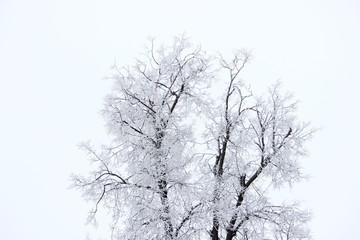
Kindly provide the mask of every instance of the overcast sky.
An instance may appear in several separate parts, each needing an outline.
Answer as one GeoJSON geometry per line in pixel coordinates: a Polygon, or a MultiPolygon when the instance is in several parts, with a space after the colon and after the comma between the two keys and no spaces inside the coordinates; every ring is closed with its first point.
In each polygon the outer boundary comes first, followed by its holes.
{"type": "Polygon", "coordinates": [[[315,0],[229,1],[197,1],[193,0],[173,1],[46,0],[0,0],[0,240],[45,240],[84,239],[87,234],[107,239],[105,222],[101,222],[97,230],[85,225],[87,213],[91,206],[82,200],[79,192],[69,189],[71,173],[86,173],[89,167],[86,157],[77,147],[78,143],[90,139],[96,144],[106,141],[107,137],[102,119],[98,113],[103,103],[103,98],[110,88],[110,82],[102,79],[110,72],[110,67],[116,60],[119,65],[131,64],[142,49],[149,35],[155,36],[158,42],[167,41],[175,35],[186,33],[195,44],[201,44],[204,50],[229,53],[235,48],[246,48],[252,50],[254,58],[241,76],[256,90],[261,91],[279,79],[283,82],[283,88],[293,92],[300,101],[299,118],[310,121],[322,129],[308,145],[310,155],[304,162],[304,170],[313,177],[309,181],[294,186],[291,193],[313,211],[313,220],[310,224],[315,240],[357,239],[360,210],[359,138],[360,130],[359,62],[360,50],[360,2],[356,0],[322,1],[315,0]]]}

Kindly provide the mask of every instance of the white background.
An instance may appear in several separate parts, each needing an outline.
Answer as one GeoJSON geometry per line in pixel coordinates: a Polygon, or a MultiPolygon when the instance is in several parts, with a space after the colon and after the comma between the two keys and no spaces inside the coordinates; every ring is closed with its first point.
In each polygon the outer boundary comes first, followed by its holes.
{"type": "Polygon", "coordinates": [[[86,173],[89,167],[86,157],[77,147],[78,142],[90,139],[96,144],[106,141],[107,137],[102,119],[98,113],[102,106],[103,98],[110,88],[110,82],[101,78],[110,73],[110,67],[116,60],[119,65],[131,64],[146,42],[147,36],[152,35],[160,42],[169,40],[175,35],[186,33],[193,43],[200,44],[205,50],[229,53],[236,48],[246,48],[252,50],[254,58],[245,70],[242,77],[257,90],[262,90],[279,79],[283,82],[283,88],[292,91],[301,102],[299,113],[301,119],[312,121],[314,126],[323,128],[308,145],[310,155],[304,162],[304,170],[313,177],[308,181],[295,185],[291,191],[279,191],[280,196],[289,194],[303,201],[313,212],[312,228],[314,239],[323,240],[357,239],[360,210],[359,175],[360,160],[359,156],[360,110],[359,106],[360,4],[357,0],[327,1],[310,0],[234,1],[122,1],[64,0],[60,1],[30,0],[0,0],[0,240],[45,240],[84,239],[87,234],[96,240],[98,236],[108,239],[106,222],[101,222],[97,230],[85,225],[87,213],[91,206],[82,199],[79,193],[69,188],[70,173],[86,173]]]}

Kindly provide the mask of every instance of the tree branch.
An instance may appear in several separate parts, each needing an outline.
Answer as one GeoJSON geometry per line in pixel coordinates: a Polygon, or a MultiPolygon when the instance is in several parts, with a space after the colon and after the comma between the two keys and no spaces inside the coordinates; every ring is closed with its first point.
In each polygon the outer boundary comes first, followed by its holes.
{"type": "Polygon", "coordinates": [[[198,203],[189,210],[186,217],[183,218],[179,225],[176,229],[175,233],[175,237],[178,237],[178,235],[181,229],[184,225],[186,222],[190,220],[191,216],[193,216],[195,212],[194,211],[195,209],[201,205],[202,205],[202,203],[198,203]]]}

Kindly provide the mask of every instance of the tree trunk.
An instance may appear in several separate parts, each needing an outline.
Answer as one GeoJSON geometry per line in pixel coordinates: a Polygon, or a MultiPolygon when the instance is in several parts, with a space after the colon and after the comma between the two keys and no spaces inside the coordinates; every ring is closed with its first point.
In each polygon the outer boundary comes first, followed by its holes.
{"type": "Polygon", "coordinates": [[[219,209],[218,208],[218,203],[220,199],[219,187],[220,183],[220,178],[218,177],[217,176],[215,182],[216,180],[214,194],[213,202],[214,200],[213,218],[213,224],[212,229],[210,233],[211,240],[219,240],[219,228],[218,213],[219,209]]]}
{"type": "Polygon", "coordinates": [[[164,223],[164,228],[167,239],[173,239],[174,234],[174,230],[172,222],[170,216],[170,206],[168,201],[168,197],[167,184],[166,180],[161,180],[158,182],[161,195],[161,200],[163,211],[161,217],[161,219],[164,223]]]}

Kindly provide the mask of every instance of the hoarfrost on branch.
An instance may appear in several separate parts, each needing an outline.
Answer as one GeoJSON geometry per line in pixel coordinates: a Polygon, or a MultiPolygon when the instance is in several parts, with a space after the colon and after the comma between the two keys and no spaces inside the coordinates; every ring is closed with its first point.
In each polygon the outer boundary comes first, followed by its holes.
{"type": "Polygon", "coordinates": [[[100,205],[110,210],[112,217],[112,239],[249,239],[257,240],[264,239],[311,239],[306,224],[309,219],[309,213],[301,209],[297,203],[272,203],[269,194],[272,186],[278,188],[301,180],[303,175],[299,161],[306,153],[304,143],[314,134],[308,123],[298,121],[295,116],[297,103],[290,94],[281,94],[279,82],[271,87],[268,92],[260,97],[256,96],[239,77],[251,57],[249,52],[238,50],[230,61],[221,57],[209,57],[201,48],[191,45],[185,37],[175,38],[172,46],[155,48],[152,39],[141,58],[131,67],[122,68],[114,67],[112,92],[106,97],[105,106],[102,112],[107,124],[107,128],[113,139],[111,143],[98,149],[85,142],[82,147],[95,165],[94,170],[87,177],[73,176],[73,186],[81,190],[85,198],[94,202],[94,206],[89,215],[89,222],[96,223],[96,214],[100,205]],[[221,99],[213,99],[211,92],[216,80],[226,84],[221,99]]]}

